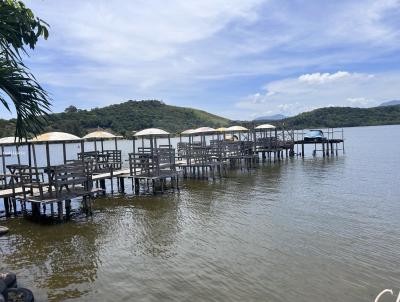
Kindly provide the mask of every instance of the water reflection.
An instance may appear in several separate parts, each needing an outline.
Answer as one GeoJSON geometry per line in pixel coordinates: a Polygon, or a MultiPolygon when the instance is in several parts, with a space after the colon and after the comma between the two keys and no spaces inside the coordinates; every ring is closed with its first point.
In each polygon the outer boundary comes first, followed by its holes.
{"type": "Polygon", "coordinates": [[[52,226],[40,226],[21,219],[12,219],[2,223],[11,228],[11,233],[0,240],[2,250],[1,267],[16,271],[27,287],[32,288],[39,297],[38,301],[61,301],[157,301],[161,300],[182,301],[346,301],[373,301],[376,294],[384,288],[397,288],[400,274],[397,269],[399,244],[400,188],[397,184],[400,158],[397,154],[398,144],[390,144],[383,150],[372,150],[368,138],[375,133],[378,147],[385,132],[394,141],[400,141],[399,126],[368,129],[360,128],[347,130],[346,155],[337,157],[298,158],[272,163],[263,163],[256,169],[231,171],[230,177],[214,180],[185,180],[180,193],[149,196],[118,195],[95,199],[93,219],[76,218],[70,223],[52,226]]]}
{"type": "Polygon", "coordinates": [[[50,289],[48,299],[58,301],[70,297],[79,297],[95,279],[99,263],[97,238],[101,233],[102,227],[89,221],[82,223],[69,223],[67,228],[63,225],[40,225],[21,219],[14,219],[7,222],[12,231],[10,236],[0,238],[3,252],[2,261],[9,270],[16,271],[19,278],[25,282],[34,283],[36,288],[50,289]]]}

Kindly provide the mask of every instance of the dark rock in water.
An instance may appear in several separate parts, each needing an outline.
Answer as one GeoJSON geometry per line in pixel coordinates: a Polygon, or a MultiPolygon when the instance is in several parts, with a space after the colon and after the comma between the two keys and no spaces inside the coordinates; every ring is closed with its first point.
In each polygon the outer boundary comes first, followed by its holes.
{"type": "Polygon", "coordinates": [[[8,233],[9,229],[7,227],[1,226],[0,227],[0,236],[5,234],[8,233]]]}
{"type": "Polygon", "coordinates": [[[12,273],[0,273],[0,280],[4,282],[7,288],[17,287],[17,281],[16,274],[12,273]]]}
{"type": "Polygon", "coordinates": [[[34,297],[32,292],[28,289],[22,288],[10,288],[5,291],[4,296],[7,302],[30,302],[34,301],[34,297]]]}

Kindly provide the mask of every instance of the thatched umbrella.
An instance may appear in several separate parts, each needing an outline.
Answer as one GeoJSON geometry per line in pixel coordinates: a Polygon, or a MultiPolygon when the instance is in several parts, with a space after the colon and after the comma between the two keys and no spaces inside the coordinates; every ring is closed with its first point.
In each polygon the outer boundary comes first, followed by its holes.
{"type": "Polygon", "coordinates": [[[26,139],[19,139],[15,137],[5,137],[0,139],[1,153],[2,161],[2,165],[4,174],[6,174],[6,167],[5,158],[6,154],[4,152],[4,147],[7,146],[15,146],[16,148],[16,152],[18,164],[19,165],[21,164],[19,150],[19,146],[23,144],[26,144],[26,139]]]}
{"type": "MultiPolygon", "coordinates": [[[[171,146],[170,133],[164,130],[156,128],[150,128],[142,130],[134,134],[134,137],[140,137],[142,141],[142,152],[144,155],[144,139],[149,139],[150,143],[150,152],[152,159],[154,156],[154,151],[155,147],[157,150],[157,138],[163,138],[167,137],[168,139],[168,144],[169,154],[171,154],[171,150],[172,150],[171,146]]],[[[173,159],[169,158],[169,160],[171,164],[173,159]]]]}
{"type": "Polygon", "coordinates": [[[234,133],[238,133],[239,137],[238,137],[240,141],[241,139],[241,133],[246,132],[247,132],[250,130],[245,127],[241,126],[232,126],[227,128],[226,128],[225,132],[228,132],[232,133],[232,137],[234,137],[234,133]]]}
{"type": "Polygon", "coordinates": [[[206,141],[205,137],[209,135],[213,135],[217,132],[216,129],[209,127],[200,127],[196,129],[190,134],[193,136],[199,136],[201,137],[201,141],[202,145],[206,146],[206,141]]]}
{"type": "Polygon", "coordinates": [[[104,147],[103,142],[105,140],[112,140],[112,138],[115,142],[115,150],[119,149],[118,148],[117,141],[119,138],[123,138],[122,136],[118,136],[108,132],[102,130],[99,130],[92,132],[84,136],[83,139],[89,141],[93,141],[94,143],[94,147],[96,152],[97,150],[97,140],[99,140],[101,141],[101,145],[102,151],[104,151],[104,147]]]}
{"type": "Polygon", "coordinates": [[[45,133],[38,136],[29,141],[32,145],[34,157],[35,164],[36,166],[36,157],[34,145],[37,144],[46,144],[46,154],[47,166],[50,167],[50,157],[49,144],[62,144],[63,148],[63,159],[64,165],[66,162],[66,144],[68,143],[81,142],[81,149],[84,153],[84,143],[82,139],[72,134],[67,133],[63,132],[48,132],[50,133],[45,133]]]}
{"type": "Polygon", "coordinates": [[[149,128],[136,132],[133,137],[140,137],[142,140],[142,146],[144,149],[144,140],[145,138],[150,140],[150,146],[152,154],[153,154],[153,147],[157,148],[157,138],[160,138],[167,137],[169,146],[171,145],[170,137],[170,133],[164,130],[156,128],[149,128]]]}
{"type": "Polygon", "coordinates": [[[277,129],[274,125],[268,124],[263,124],[256,127],[255,126],[255,131],[258,132],[262,132],[264,133],[264,137],[267,137],[268,130],[271,134],[274,129],[275,133],[275,137],[277,137],[277,129]]]}
{"type": "Polygon", "coordinates": [[[188,129],[180,133],[180,142],[182,142],[182,136],[187,136],[189,139],[189,143],[191,143],[191,133],[192,135],[195,130],[196,129],[194,129],[188,129]]]}

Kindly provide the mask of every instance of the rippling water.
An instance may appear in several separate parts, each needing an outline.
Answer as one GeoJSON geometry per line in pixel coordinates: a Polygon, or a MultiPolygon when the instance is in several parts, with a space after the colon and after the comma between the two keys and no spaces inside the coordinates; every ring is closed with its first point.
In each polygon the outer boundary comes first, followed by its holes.
{"type": "Polygon", "coordinates": [[[59,225],[39,225],[23,219],[11,219],[0,223],[12,229],[9,234],[0,238],[0,270],[16,271],[21,285],[32,289],[39,301],[188,301],[372,301],[381,290],[387,288],[400,289],[400,239],[400,126],[385,126],[346,129],[346,154],[331,158],[314,157],[296,158],[277,163],[266,163],[251,171],[232,171],[230,177],[215,181],[197,180],[185,181],[180,194],[167,194],[156,196],[118,196],[96,199],[93,218],[77,217],[71,222],[59,225]]]}

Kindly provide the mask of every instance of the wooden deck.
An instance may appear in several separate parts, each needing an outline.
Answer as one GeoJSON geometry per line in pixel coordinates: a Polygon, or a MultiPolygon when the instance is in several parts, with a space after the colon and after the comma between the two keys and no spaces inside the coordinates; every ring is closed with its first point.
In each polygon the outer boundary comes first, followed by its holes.
{"type": "Polygon", "coordinates": [[[334,139],[318,140],[312,141],[314,140],[306,140],[302,139],[304,140],[297,140],[293,143],[296,144],[313,144],[330,143],[342,143],[345,141],[342,139],[334,139]]]}

